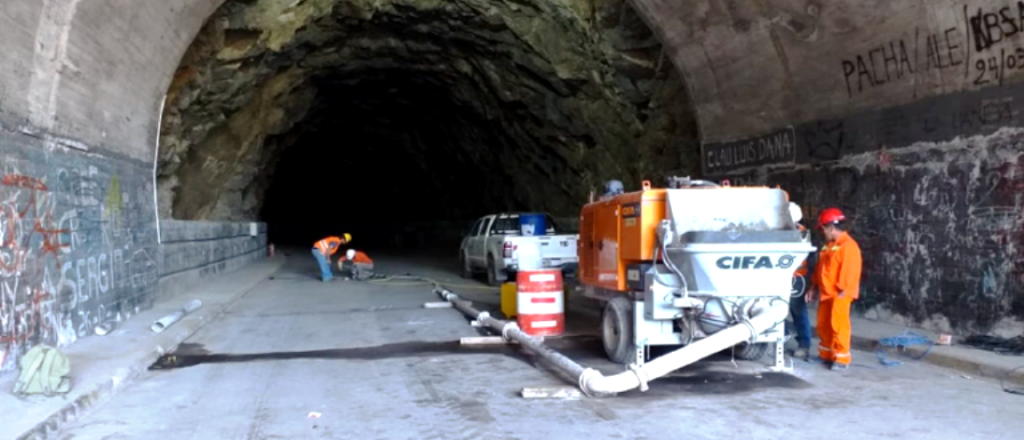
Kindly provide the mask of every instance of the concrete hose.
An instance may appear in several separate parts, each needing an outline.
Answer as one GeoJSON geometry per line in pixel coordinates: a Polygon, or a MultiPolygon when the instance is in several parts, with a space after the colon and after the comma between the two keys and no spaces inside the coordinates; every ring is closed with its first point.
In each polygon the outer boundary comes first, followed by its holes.
{"type": "Polygon", "coordinates": [[[664,376],[737,344],[750,341],[760,333],[772,328],[785,318],[788,313],[788,305],[782,301],[752,310],[752,317],[742,322],[662,356],[638,368],[612,376],[605,377],[598,373],[582,380],[584,392],[602,395],[619,393],[639,387],[646,388],[646,383],[664,376]]]}
{"type": "Polygon", "coordinates": [[[434,291],[463,313],[503,336],[506,340],[513,340],[549,362],[563,373],[576,378],[581,391],[589,395],[608,396],[638,388],[645,392],[649,382],[740,343],[751,341],[759,334],[772,328],[785,319],[788,313],[788,307],[786,301],[774,301],[759,304],[751,310],[749,319],[658,358],[642,366],[631,365],[628,371],[611,376],[605,376],[596,370],[584,367],[543,344],[542,340],[526,334],[519,329],[516,323],[495,319],[489,313],[477,310],[466,300],[437,284],[434,291]]]}

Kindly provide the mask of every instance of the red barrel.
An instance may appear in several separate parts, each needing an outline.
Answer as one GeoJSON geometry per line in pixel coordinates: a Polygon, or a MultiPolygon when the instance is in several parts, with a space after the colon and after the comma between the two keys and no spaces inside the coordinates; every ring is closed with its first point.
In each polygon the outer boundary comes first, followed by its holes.
{"type": "Polygon", "coordinates": [[[560,270],[524,270],[517,273],[517,319],[520,329],[527,334],[534,336],[551,336],[563,334],[565,326],[564,311],[563,278],[560,270]]]}

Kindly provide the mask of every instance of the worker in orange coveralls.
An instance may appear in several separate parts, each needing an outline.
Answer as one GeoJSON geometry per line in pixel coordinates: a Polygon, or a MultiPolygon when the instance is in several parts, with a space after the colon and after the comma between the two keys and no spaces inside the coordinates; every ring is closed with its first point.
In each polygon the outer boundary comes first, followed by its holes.
{"type": "Polygon", "coordinates": [[[822,246],[812,280],[812,288],[807,294],[807,302],[812,302],[820,295],[817,329],[820,340],[819,355],[823,361],[832,363],[831,370],[846,370],[851,362],[850,348],[851,336],[850,311],[851,303],[859,298],[860,280],[862,268],[862,258],[859,246],[845,229],[846,216],[838,208],[827,208],[820,213],[818,225],[827,242],[822,246]]]}
{"type": "Polygon", "coordinates": [[[327,282],[333,278],[330,259],[336,253],[340,246],[346,244],[351,241],[351,235],[346,233],[341,237],[331,236],[320,240],[315,243],[312,249],[312,254],[317,261],[321,272],[321,277],[322,281],[327,282]]]}
{"type": "Polygon", "coordinates": [[[374,273],[374,262],[366,253],[352,249],[348,249],[345,255],[339,259],[338,263],[339,269],[344,276],[360,281],[373,277],[374,273]]]}

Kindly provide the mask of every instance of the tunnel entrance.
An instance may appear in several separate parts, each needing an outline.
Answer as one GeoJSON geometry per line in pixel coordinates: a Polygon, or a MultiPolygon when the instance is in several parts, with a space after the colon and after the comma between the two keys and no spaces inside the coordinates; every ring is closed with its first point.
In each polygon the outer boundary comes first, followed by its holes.
{"type": "MultiPolygon", "coordinates": [[[[301,244],[338,231],[339,227],[379,246],[403,246],[405,239],[395,237],[420,227],[428,230],[440,228],[459,230],[468,226],[467,220],[489,212],[517,209],[517,194],[506,182],[513,178],[503,163],[515,154],[516,142],[497,123],[482,118],[469,103],[456,103],[440,78],[399,71],[385,71],[371,78],[322,77],[313,80],[318,96],[310,115],[285,136],[294,136],[293,143],[281,152],[260,213],[261,219],[275,225],[275,240],[301,244]]],[[[571,173],[561,160],[550,165],[552,174],[571,173]]]]}
{"type": "Polygon", "coordinates": [[[364,245],[407,246],[400,231],[431,237],[446,236],[448,245],[480,215],[513,210],[549,211],[555,217],[576,217],[589,192],[613,177],[635,188],[641,180],[696,172],[696,123],[684,84],[663,53],[658,40],[623,0],[607,1],[601,5],[569,6],[557,0],[464,0],[447,2],[307,0],[303,1],[235,0],[225,3],[208,21],[185,56],[168,91],[158,163],[161,216],[185,219],[268,221],[272,241],[305,245],[322,236],[347,231],[362,235],[364,245]]]}

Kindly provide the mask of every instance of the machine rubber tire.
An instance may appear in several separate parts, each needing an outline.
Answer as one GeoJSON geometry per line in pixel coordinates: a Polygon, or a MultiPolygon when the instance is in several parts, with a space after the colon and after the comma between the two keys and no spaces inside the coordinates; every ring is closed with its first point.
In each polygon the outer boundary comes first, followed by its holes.
{"type": "Polygon", "coordinates": [[[735,357],[742,360],[753,361],[762,358],[768,351],[772,343],[757,343],[753,344],[747,343],[742,343],[734,346],[735,353],[735,357]]]}
{"type": "Polygon", "coordinates": [[[488,257],[487,266],[487,283],[489,286],[496,287],[501,285],[504,280],[499,279],[496,266],[493,257],[488,257]]]}
{"type": "Polygon", "coordinates": [[[633,341],[633,333],[634,329],[632,304],[626,297],[616,296],[606,303],[602,317],[601,333],[602,337],[602,344],[607,355],[611,361],[622,364],[631,364],[636,362],[636,347],[633,341]]]}
{"type": "Polygon", "coordinates": [[[474,277],[474,273],[470,264],[469,260],[465,254],[460,255],[460,276],[465,279],[470,279],[474,277]]]}

